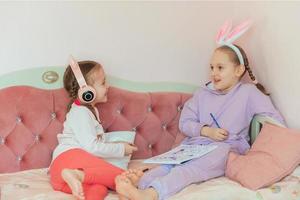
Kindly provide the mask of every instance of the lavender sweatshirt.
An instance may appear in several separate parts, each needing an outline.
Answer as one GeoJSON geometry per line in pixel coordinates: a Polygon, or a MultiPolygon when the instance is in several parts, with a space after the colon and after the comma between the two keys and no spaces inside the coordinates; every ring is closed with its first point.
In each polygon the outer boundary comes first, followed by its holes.
{"type": "Polygon", "coordinates": [[[271,101],[270,98],[257,89],[255,85],[238,82],[231,90],[226,93],[224,93],[214,90],[211,83],[204,87],[199,89],[194,93],[193,97],[186,102],[182,111],[179,123],[179,128],[188,137],[182,142],[185,144],[208,144],[214,142],[216,142],[208,137],[200,136],[200,130],[205,125],[212,127],[217,127],[209,113],[212,113],[215,117],[221,128],[227,130],[229,134],[228,138],[222,142],[225,142],[231,144],[236,148],[239,153],[245,153],[245,151],[249,149],[249,129],[250,123],[254,115],[258,114],[271,117],[284,124],[285,124],[284,120],[280,113],[276,110],[271,101]]]}

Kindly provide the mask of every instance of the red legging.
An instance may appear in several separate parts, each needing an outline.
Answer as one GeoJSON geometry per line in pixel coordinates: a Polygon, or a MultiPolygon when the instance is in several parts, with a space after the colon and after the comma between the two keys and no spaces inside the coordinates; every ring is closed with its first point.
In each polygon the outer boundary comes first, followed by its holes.
{"type": "Polygon", "coordinates": [[[84,173],[84,179],[82,183],[85,197],[86,200],[103,200],[107,194],[108,188],[114,190],[115,190],[115,184],[114,180],[117,175],[121,174],[124,170],[113,165],[104,160],[89,153],[81,149],[71,149],[59,155],[53,162],[50,167],[50,180],[53,188],[56,190],[62,191],[66,193],[73,193],[61,176],[61,171],[64,169],[81,169],[84,173]]]}

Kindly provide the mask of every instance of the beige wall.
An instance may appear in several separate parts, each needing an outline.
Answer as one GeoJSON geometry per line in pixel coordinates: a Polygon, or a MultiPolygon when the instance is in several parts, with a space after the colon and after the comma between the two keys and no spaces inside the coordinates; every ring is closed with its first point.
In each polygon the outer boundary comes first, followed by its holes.
{"type": "Polygon", "coordinates": [[[270,92],[273,100],[276,105],[285,117],[290,127],[300,128],[300,113],[300,90],[299,86],[300,62],[300,53],[299,49],[300,41],[299,37],[300,35],[300,2],[267,2],[263,3],[235,3],[235,18],[249,16],[255,20],[255,24],[247,38],[247,40],[243,40],[243,44],[247,48],[249,56],[254,69],[257,76],[270,92]]]}
{"type": "Polygon", "coordinates": [[[238,42],[247,52],[253,69],[258,78],[272,94],[273,101],[280,109],[285,116],[290,127],[299,128],[300,110],[300,91],[297,87],[297,78],[300,70],[297,66],[300,54],[298,50],[300,30],[300,2],[243,2],[233,1],[231,2],[88,2],[37,2],[33,3],[23,2],[0,2],[0,74],[24,68],[41,66],[66,65],[68,56],[72,53],[77,59],[93,59],[102,63],[108,73],[127,79],[141,81],[173,81],[190,83],[199,85],[207,80],[208,65],[211,54],[215,46],[214,41],[216,31],[225,19],[232,18],[235,24],[251,17],[254,21],[254,25],[238,42]]]}

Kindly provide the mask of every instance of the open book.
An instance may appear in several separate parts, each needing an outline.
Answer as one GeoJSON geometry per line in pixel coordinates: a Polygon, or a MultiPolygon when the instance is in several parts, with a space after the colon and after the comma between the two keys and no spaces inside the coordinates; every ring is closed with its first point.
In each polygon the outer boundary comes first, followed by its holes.
{"type": "Polygon", "coordinates": [[[181,145],[167,152],[162,154],[145,160],[144,163],[149,163],[168,164],[180,164],[189,160],[200,157],[212,151],[217,148],[217,145],[181,145]]]}

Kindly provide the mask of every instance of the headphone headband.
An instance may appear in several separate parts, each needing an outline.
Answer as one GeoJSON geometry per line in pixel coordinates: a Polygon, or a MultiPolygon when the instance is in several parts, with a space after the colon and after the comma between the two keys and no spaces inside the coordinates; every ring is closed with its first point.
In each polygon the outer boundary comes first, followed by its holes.
{"type": "Polygon", "coordinates": [[[77,62],[71,55],[69,63],[72,70],[79,85],[78,96],[79,100],[84,103],[89,103],[93,102],[96,96],[96,92],[94,88],[90,86],[88,86],[85,80],[84,76],[83,76],[78,63],[77,62]]]}
{"type": "Polygon", "coordinates": [[[83,88],[87,86],[87,84],[83,76],[78,63],[71,55],[70,57],[70,65],[75,76],[80,88],[83,88]]]}

